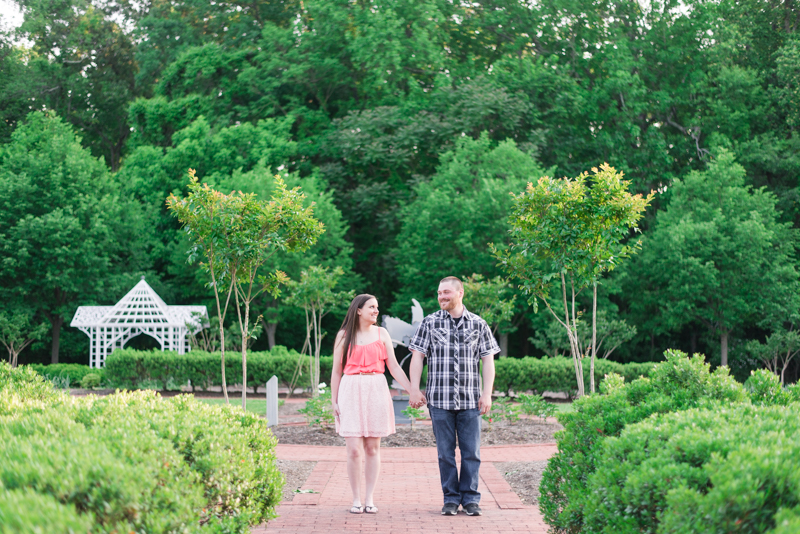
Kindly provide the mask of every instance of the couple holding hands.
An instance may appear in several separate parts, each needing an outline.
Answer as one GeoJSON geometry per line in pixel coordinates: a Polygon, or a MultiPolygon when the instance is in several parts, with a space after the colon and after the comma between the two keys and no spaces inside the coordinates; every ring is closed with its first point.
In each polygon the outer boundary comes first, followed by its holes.
{"type": "Polygon", "coordinates": [[[411,407],[428,405],[436,444],[443,497],[442,515],[456,515],[460,505],[468,516],[481,515],[479,487],[481,416],[490,410],[494,373],[494,357],[500,350],[486,322],[463,307],[464,286],[457,277],[446,277],[440,283],[437,291],[440,310],[424,318],[408,346],[412,353],[408,378],[396,360],[389,332],[377,325],[379,313],[377,300],[371,295],[358,295],[351,303],[334,344],[333,370],[331,380],[332,400],[337,432],[346,439],[348,475],[353,495],[352,513],[378,513],[373,497],[380,469],[380,439],[396,432],[392,402],[384,372],[386,365],[394,379],[409,393],[411,407]],[[428,357],[428,377],[424,396],[419,387],[424,357],[428,357]],[[364,506],[361,500],[362,459],[364,459],[366,488],[364,506]],[[456,465],[455,450],[457,440],[461,454],[460,476],[456,465]],[[483,360],[482,381],[479,364],[483,360]]]}

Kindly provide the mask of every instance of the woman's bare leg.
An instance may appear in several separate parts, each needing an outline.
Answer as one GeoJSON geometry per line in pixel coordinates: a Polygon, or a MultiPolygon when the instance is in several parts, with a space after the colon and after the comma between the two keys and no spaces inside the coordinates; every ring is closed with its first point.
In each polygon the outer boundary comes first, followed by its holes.
{"type": "Polygon", "coordinates": [[[363,438],[364,444],[364,451],[366,455],[365,469],[366,487],[366,491],[365,506],[374,506],[373,496],[379,475],[381,462],[380,455],[380,437],[363,438]]]}
{"type": "Polygon", "coordinates": [[[361,469],[365,446],[364,441],[369,438],[355,437],[346,437],[347,461],[347,471],[353,497],[353,506],[361,506],[360,491],[360,485],[362,469],[361,469]]]}

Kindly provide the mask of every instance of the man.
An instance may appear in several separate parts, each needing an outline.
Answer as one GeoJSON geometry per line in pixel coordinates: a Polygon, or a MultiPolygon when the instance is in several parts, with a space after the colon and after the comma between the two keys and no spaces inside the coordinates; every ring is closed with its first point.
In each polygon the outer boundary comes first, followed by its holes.
{"type": "Polygon", "coordinates": [[[481,415],[489,411],[492,403],[491,396],[494,378],[494,355],[500,350],[486,322],[463,307],[464,286],[457,277],[446,277],[439,283],[438,298],[441,310],[425,317],[408,346],[412,353],[410,368],[410,382],[414,391],[410,392],[410,405],[419,407],[427,400],[436,441],[441,483],[444,496],[442,515],[456,515],[460,504],[468,516],[481,515],[479,485],[481,415]],[[425,355],[428,359],[428,376],[425,396],[419,391],[419,384],[425,355]],[[460,478],[455,459],[456,438],[461,452],[460,478]],[[479,361],[483,362],[483,387],[480,386],[479,361]]]}

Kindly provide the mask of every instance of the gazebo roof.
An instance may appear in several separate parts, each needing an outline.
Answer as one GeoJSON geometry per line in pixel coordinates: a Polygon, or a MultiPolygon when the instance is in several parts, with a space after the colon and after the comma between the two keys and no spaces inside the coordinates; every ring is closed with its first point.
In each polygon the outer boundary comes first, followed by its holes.
{"type": "Polygon", "coordinates": [[[78,308],[71,322],[71,327],[102,327],[142,325],[171,327],[185,327],[187,323],[197,322],[197,319],[192,317],[192,313],[198,313],[203,316],[207,316],[206,306],[168,306],[145,281],[143,277],[115,306],[82,306],[78,308]]]}

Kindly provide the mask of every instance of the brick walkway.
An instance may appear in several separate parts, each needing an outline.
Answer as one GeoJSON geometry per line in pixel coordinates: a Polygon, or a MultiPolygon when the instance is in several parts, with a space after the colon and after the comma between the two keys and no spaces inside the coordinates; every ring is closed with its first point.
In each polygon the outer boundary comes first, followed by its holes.
{"type": "Polygon", "coordinates": [[[544,534],[548,530],[536,506],[523,504],[494,465],[495,462],[545,460],[556,452],[556,445],[487,446],[481,448],[482,461],[479,487],[483,517],[469,517],[462,513],[454,517],[441,516],[442,496],[435,448],[381,448],[382,468],[374,499],[380,511],[377,515],[356,515],[348,513],[351,502],[344,447],[277,445],[277,455],[280,459],[318,462],[302,488],[316,492],[296,495],[292,502],[283,502],[278,509],[278,517],[267,525],[252,530],[252,534],[347,533],[448,534],[466,533],[475,529],[482,534],[544,534]]]}

